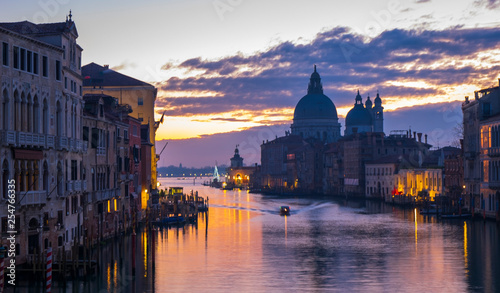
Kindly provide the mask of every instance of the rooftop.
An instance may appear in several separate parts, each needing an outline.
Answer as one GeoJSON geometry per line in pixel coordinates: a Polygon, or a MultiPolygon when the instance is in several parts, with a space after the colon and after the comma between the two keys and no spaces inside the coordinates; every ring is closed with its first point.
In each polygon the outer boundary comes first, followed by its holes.
{"type": "Polygon", "coordinates": [[[115,71],[111,69],[107,66],[102,66],[92,62],[82,67],[83,85],[88,87],[125,86],[134,86],[153,87],[152,85],[134,78],[128,76],[115,71]]]}

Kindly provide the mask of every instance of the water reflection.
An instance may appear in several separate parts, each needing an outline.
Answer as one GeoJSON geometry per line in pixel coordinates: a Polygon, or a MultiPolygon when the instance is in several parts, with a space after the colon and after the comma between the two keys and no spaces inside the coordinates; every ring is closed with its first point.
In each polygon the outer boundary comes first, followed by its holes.
{"type": "MultiPolygon", "coordinates": [[[[442,291],[459,292],[469,291],[486,292],[500,291],[500,275],[499,234],[498,227],[492,222],[454,220],[440,221],[434,216],[421,215],[417,210],[402,210],[379,202],[363,201],[341,201],[300,198],[283,198],[249,193],[245,191],[223,191],[201,186],[192,187],[192,181],[184,188],[198,190],[200,196],[211,198],[209,213],[199,215],[197,224],[154,230],[155,245],[151,244],[153,236],[142,230],[137,233],[135,256],[138,264],[134,276],[131,265],[132,236],[100,248],[101,268],[98,276],[71,282],[54,282],[54,289],[63,292],[207,292],[252,292],[317,291],[438,292],[442,291]],[[293,214],[283,217],[279,215],[280,205],[289,205],[293,214]]],[[[162,181],[162,186],[183,185],[176,181],[162,181]]],[[[29,283],[25,283],[23,292],[27,292],[29,283]]]]}

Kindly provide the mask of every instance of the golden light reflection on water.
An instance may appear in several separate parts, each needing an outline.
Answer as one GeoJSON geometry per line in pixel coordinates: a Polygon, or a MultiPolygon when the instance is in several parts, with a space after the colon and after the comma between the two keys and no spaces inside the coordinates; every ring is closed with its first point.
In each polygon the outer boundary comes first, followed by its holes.
{"type": "Polygon", "coordinates": [[[106,271],[107,273],[107,291],[110,292],[111,290],[111,264],[108,264],[107,267],[106,271]]]}
{"type": "Polygon", "coordinates": [[[269,292],[273,284],[293,278],[304,278],[302,282],[295,285],[297,289],[318,288],[329,282],[331,276],[336,277],[335,284],[343,292],[357,282],[357,291],[380,291],[381,286],[390,286],[400,292],[440,292],[439,288],[445,288],[449,291],[460,292],[467,288],[474,262],[468,262],[468,258],[473,259],[474,250],[467,250],[474,239],[467,237],[471,232],[471,223],[464,222],[436,223],[436,217],[421,216],[416,210],[395,210],[398,216],[382,215],[359,216],[348,209],[343,209],[334,203],[318,205],[316,201],[300,199],[296,201],[302,204],[292,216],[280,217],[277,207],[283,204],[295,204],[279,199],[230,190],[224,191],[200,187],[196,187],[202,197],[210,196],[210,206],[208,214],[200,214],[197,224],[163,229],[158,238],[155,271],[150,264],[148,278],[153,279],[156,286],[172,292],[198,291],[205,292],[237,286],[239,292],[269,292]],[[310,266],[306,261],[317,251],[317,247],[339,252],[332,255],[320,255],[330,264],[318,270],[317,262],[310,266]],[[372,241],[364,241],[367,230],[378,232],[394,231],[372,241]],[[311,218],[320,220],[321,227],[316,229],[317,234],[310,234],[311,218]],[[398,249],[387,258],[383,257],[386,244],[398,249]],[[360,251],[359,259],[343,257],[352,250],[360,251]],[[391,276],[380,282],[379,274],[391,276]],[[277,268],[276,264],[284,261],[288,265],[277,268]],[[319,208],[330,213],[318,213],[319,208]],[[369,269],[374,273],[362,274],[369,269]],[[386,262],[383,266],[378,265],[379,261],[386,262]],[[290,225],[290,238],[287,236],[290,225]],[[347,232],[350,238],[345,238],[347,232]]]}
{"type": "Polygon", "coordinates": [[[418,227],[417,214],[417,210],[415,207],[414,211],[414,215],[415,231],[415,249],[417,252],[418,236],[418,227]]]}
{"type": "Polygon", "coordinates": [[[147,233],[142,233],[142,242],[144,253],[143,251],[144,256],[143,260],[144,266],[144,276],[146,279],[148,270],[147,256],[148,256],[147,252],[148,242],[148,238],[147,233]]]}
{"type": "MultiPolygon", "coordinates": [[[[158,241],[158,247],[155,264],[156,270],[155,279],[159,281],[169,279],[169,287],[174,291],[178,288],[185,288],[186,284],[182,282],[182,278],[174,278],[173,276],[189,275],[195,277],[200,276],[210,280],[209,288],[224,288],[227,284],[227,277],[239,272],[250,272],[263,266],[262,247],[262,221],[251,221],[255,218],[262,216],[261,212],[254,210],[256,204],[254,196],[245,191],[233,190],[216,191],[220,196],[214,196],[214,189],[198,187],[196,189],[201,197],[210,197],[209,213],[199,215],[196,229],[186,225],[183,233],[181,232],[182,228],[173,227],[164,229],[164,238],[158,241]],[[198,234],[205,240],[199,242],[198,234]],[[249,253],[240,253],[245,250],[249,253]],[[176,242],[172,240],[178,238],[176,242]]],[[[256,287],[258,292],[259,284],[251,284],[256,287]]]]}
{"type": "Polygon", "coordinates": [[[285,221],[285,246],[287,243],[287,215],[284,215],[285,221]]]}
{"type": "Polygon", "coordinates": [[[464,250],[464,260],[465,272],[467,278],[469,276],[469,272],[468,255],[468,238],[467,227],[467,223],[465,220],[464,222],[463,228],[464,232],[463,248],[464,250]]]}

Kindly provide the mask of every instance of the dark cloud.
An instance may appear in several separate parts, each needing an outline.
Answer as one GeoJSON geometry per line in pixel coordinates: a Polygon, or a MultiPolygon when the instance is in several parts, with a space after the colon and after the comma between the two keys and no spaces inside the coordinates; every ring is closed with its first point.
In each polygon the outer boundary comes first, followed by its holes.
{"type": "MultiPolygon", "coordinates": [[[[315,39],[308,44],[296,44],[292,42],[283,42],[262,52],[247,56],[239,54],[225,57],[219,60],[189,59],[176,66],[187,71],[201,70],[202,73],[188,78],[173,77],[162,83],[161,89],[165,91],[166,96],[158,96],[156,106],[165,108],[168,116],[178,116],[220,113],[239,110],[261,111],[269,108],[282,109],[292,109],[301,97],[305,95],[313,63],[317,64],[326,94],[333,100],[337,107],[352,105],[355,94],[351,89],[360,88],[374,96],[378,88],[382,97],[397,97],[426,96],[444,94],[443,87],[464,83],[482,86],[478,81],[495,80],[500,69],[500,62],[486,59],[482,61],[483,66],[476,67],[464,62],[465,59],[477,59],[477,53],[492,48],[498,48],[500,44],[500,30],[493,28],[483,28],[465,29],[457,27],[439,31],[422,29],[414,30],[395,29],[384,32],[372,39],[368,39],[342,27],[338,27],[318,34],[315,39]],[[388,85],[386,81],[417,81],[425,80],[432,88],[412,88],[388,85]],[[201,97],[168,97],[168,91],[200,92],[201,97]],[[203,94],[207,92],[216,93],[216,96],[203,94]],[[438,62],[440,66],[430,66],[438,62]],[[246,67],[248,71],[239,71],[246,67]]],[[[173,68],[173,64],[165,64],[164,69],[173,68]]],[[[497,2],[488,1],[492,6],[497,2]]]]}

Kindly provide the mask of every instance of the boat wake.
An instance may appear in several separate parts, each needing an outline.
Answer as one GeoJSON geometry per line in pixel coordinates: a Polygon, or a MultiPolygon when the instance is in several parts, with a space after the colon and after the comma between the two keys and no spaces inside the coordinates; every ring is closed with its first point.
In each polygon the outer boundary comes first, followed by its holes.
{"type": "MultiPolygon", "coordinates": [[[[235,209],[239,210],[256,212],[264,214],[279,214],[279,207],[284,203],[276,203],[276,206],[268,207],[257,208],[240,206],[229,205],[211,204],[210,207],[221,208],[235,209]]],[[[319,209],[331,206],[333,203],[325,202],[318,202],[303,206],[299,203],[295,204],[296,205],[291,204],[290,207],[291,215],[296,214],[305,213],[319,209]]]]}

